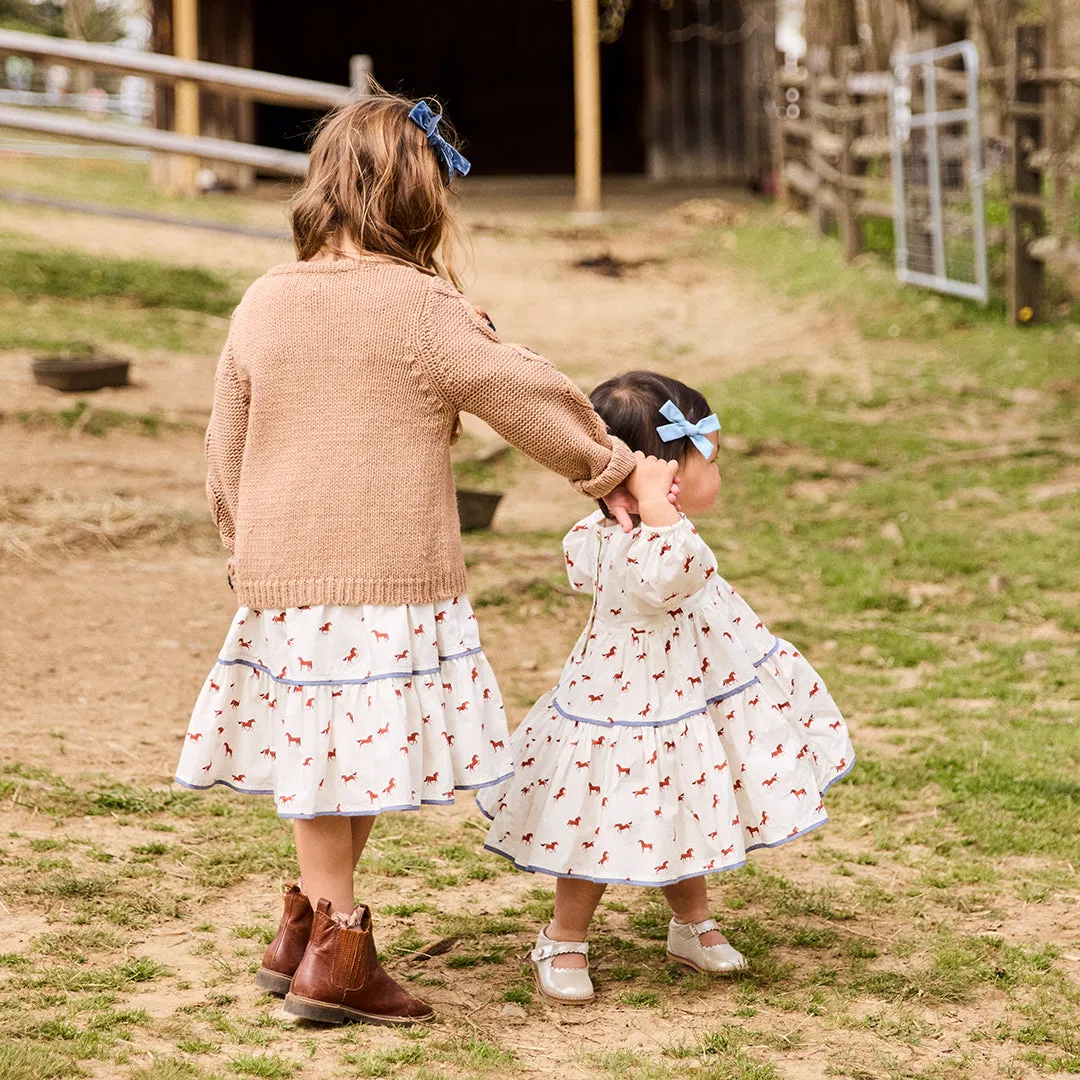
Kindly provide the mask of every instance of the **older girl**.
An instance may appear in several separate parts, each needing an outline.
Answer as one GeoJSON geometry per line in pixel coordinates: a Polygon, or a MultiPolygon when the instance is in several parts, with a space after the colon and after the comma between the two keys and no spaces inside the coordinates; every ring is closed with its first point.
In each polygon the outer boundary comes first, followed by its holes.
{"type": "Polygon", "coordinates": [[[404,1023],[430,1017],[431,1010],[388,977],[376,960],[369,910],[354,903],[353,874],[377,814],[452,802],[455,790],[493,785],[512,773],[503,705],[468,602],[450,456],[461,410],[475,413],[518,448],[597,498],[625,480],[635,461],[570,381],[535,352],[500,341],[487,319],[458,291],[453,270],[442,260],[452,228],[449,182],[469,165],[442,133],[428,104],[382,93],[342,108],[324,121],[313,143],[308,179],[294,201],[292,222],[298,261],[273,268],[250,287],[235,313],[217,371],[215,399],[206,442],[209,501],[225,547],[239,610],[195,706],[176,780],[197,789],[222,784],[241,792],[272,795],[279,815],[292,820],[302,885],[289,891],[278,934],[265,955],[258,985],[286,995],[285,1011],[312,1020],[404,1023]]]}

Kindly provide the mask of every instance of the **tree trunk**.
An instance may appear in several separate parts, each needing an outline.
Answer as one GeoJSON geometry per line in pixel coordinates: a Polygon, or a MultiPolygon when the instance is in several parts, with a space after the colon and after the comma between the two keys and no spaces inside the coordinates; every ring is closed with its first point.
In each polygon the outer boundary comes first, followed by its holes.
{"type": "Polygon", "coordinates": [[[805,33],[808,50],[821,47],[832,57],[838,47],[859,44],[856,0],[806,0],[805,33]]]}
{"type": "Polygon", "coordinates": [[[973,0],[914,0],[915,5],[922,15],[930,21],[943,24],[959,39],[966,37],[968,20],[973,0]]]}
{"type": "MultiPolygon", "coordinates": [[[[64,7],[63,18],[64,33],[67,38],[75,40],[87,40],[89,21],[94,9],[94,0],[68,0],[64,7]]],[[[76,66],[72,72],[71,90],[75,93],[86,93],[93,87],[93,72],[88,67],[76,66]]]]}
{"type": "Polygon", "coordinates": [[[70,39],[79,40],[87,40],[87,34],[89,21],[95,7],[94,0],[67,0],[64,8],[63,19],[65,36],[70,39]]]}

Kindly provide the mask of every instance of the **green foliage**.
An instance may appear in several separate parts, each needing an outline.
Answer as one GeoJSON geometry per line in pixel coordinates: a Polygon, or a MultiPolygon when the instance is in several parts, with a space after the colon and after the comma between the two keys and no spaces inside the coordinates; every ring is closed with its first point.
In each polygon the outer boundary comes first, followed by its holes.
{"type": "Polygon", "coordinates": [[[30,427],[57,426],[64,430],[71,430],[76,427],[87,434],[101,436],[112,430],[121,430],[149,436],[157,435],[163,427],[176,428],[177,424],[166,424],[160,415],[153,413],[140,414],[94,406],[84,400],[77,400],[70,406],[57,410],[41,408],[16,412],[15,417],[21,423],[30,427]]]}
{"type": "Polygon", "coordinates": [[[59,3],[54,0],[0,0],[0,27],[58,37],[72,37],[91,42],[115,42],[122,34],[119,8],[115,6],[67,2],[59,3]]]}
{"type": "Polygon", "coordinates": [[[293,1075],[293,1067],[279,1056],[271,1054],[248,1054],[237,1055],[228,1064],[229,1070],[240,1075],[261,1078],[268,1080],[285,1080],[293,1075]]]}
{"type": "Polygon", "coordinates": [[[24,250],[0,244],[0,275],[6,295],[26,298],[53,297],[69,301],[118,300],[144,308],[170,308],[216,315],[229,315],[239,299],[230,284],[213,272],[197,267],[171,267],[145,260],[128,260],[88,255],[72,250],[53,250],[41,248],[24,250]]]}

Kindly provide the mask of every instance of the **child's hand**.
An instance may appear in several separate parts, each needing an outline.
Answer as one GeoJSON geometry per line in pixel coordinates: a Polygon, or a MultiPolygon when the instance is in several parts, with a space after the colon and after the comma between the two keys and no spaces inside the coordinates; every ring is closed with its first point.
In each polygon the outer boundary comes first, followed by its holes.
{"type": "Polygon", "coordinates": [[[647,456],[637,450],[634,456],[638,464],[627,479],[626,484],[630,492],[638,500],[638,513],[644,523],[650,525],[662,525],[673,524],[679,520],[679,512],[669,499],[672,486],[675,482],[679,466],[678,462],[647,456]]]}
{"type": "Polygon", "coordinates": [[[677,475],[678,462],[649,457],[637,450],[635,457],[637,464],[625,482],[604,498],[609,510],[626,532],[632,531],[633,525],[629,515],[637,513],[647,525],[664,525],[677,523],[680,515],[677,508],[679,487],[677,475]]]}

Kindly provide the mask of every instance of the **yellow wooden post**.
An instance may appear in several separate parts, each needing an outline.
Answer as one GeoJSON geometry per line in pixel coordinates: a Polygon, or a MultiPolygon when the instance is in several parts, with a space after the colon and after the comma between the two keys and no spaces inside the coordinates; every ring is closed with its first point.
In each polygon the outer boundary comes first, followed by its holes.
{"type": "MultiPolygon", "coordinates": [[[[198,0],[173,0],[173,53],[179,59],[198,60],[198,0]]],[[[190,82],[178,82],[175,87],[175,130],[179,135],[200,135],[199,102],[198,85],[190,82]]],[[[174,185],[185,194],[195,194],[198,158],[186,156],[175,160],[174,185]]]]}
{"type": "Polygon", "coordinates": [[[601,114],[598,0],[573,0],[573,44],[574,66],[575,135],[576,190],[575,209],[579,215],[595,216],[601,212],[601,114]]]}

